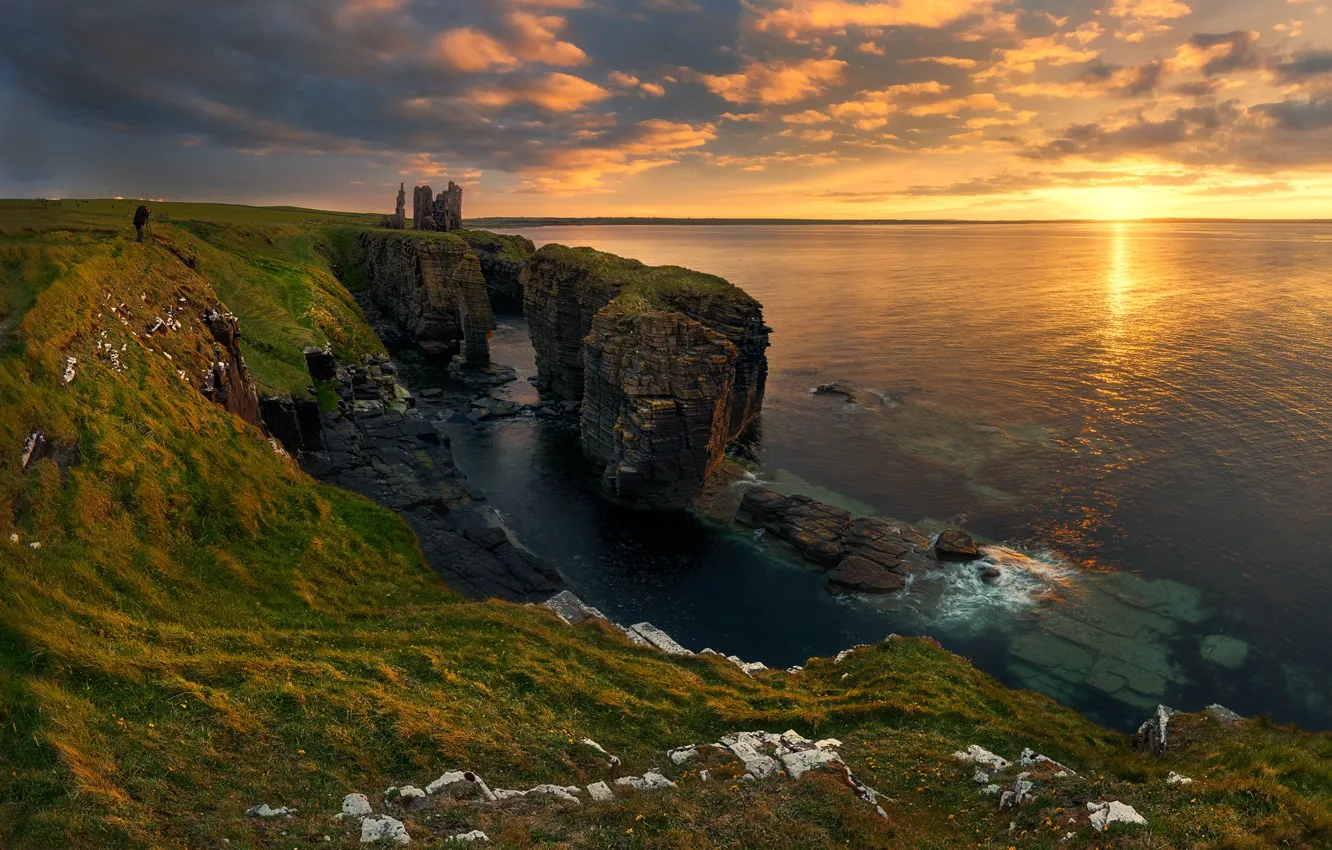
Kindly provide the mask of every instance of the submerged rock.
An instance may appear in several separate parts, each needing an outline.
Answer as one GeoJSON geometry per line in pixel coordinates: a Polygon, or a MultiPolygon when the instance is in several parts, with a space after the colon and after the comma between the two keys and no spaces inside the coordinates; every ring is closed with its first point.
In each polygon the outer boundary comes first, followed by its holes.
{"type": "Polygon", "coordinates": [[[971,536],[961,529],[952,528],[941,532],[935,542],[934,547],[935,554],[940,560],[951,561],[968,561],[980,559],[981,555],[979,547],[971,536]]]}
{"type": "Polygon", "coordinates": [[[1203,659],[1219,666],[1234,670],[1243,666],[1249,654],[1249,646],[1246,642],[1230,637],[1222,635],[1210,635],[1203,638],[1200,645],[1200,652],[1203,659]]]}

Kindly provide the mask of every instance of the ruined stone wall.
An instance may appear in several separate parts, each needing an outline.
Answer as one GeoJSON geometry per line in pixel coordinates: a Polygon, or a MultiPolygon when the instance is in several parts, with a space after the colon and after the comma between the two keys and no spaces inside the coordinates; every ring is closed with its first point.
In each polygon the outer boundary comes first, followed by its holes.
{"type": "Polygon", "coordinates": [[[581,427],[582,444],[587,457],[604,466],[603,483],[608,494],[621,501],[645,508],[677,508],[687,505],[722,459],[728,436],[729,417],[738,351],[725,337],[675,311],[626,312],[613,306],[596,314],[584,346],[585,377],[581,427]]]}
{"type": "Polygon", "coordinates": [[[489,363],[489,336],[495,325],[479,261],[461,240],[450,236],[368,231],[361,235],[365,264],[365,278],[375,303],[423,347],[443,353],[462,353],[467,363],[477,365],[489,363]]]}

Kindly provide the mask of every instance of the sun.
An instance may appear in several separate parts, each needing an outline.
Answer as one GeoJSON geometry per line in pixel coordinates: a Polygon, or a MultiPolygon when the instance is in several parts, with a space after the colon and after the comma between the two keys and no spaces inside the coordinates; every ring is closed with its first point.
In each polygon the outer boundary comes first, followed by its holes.
{"type": "Polygon", "coordinates": [[[1087,218],[1112,221],[1119,220],[1135,220],[1143,217],[1144,200],[1139,189],[1130,187],[1094,187],[1078,193],[1076,201],[1084,211],[1082,215],[1087,218]]]}

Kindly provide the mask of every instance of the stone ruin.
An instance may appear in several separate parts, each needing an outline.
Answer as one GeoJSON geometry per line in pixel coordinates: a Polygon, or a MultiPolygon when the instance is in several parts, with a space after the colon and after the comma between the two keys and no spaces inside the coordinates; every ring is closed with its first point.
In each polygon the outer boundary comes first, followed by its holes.
{"type": "Polygon", "coordinates": [[[405,214],[405,184],[400,184],[400,188],[396,202],[395,213],[391,216],[385,215],[381,221],[381,227],[399,230],[405,229],[406,225],[405,214]]]}
{"type": "Polygon", "coordinates": [[[413,194],[413,225],[418,230],[429,231],[452,232],[462,228],[462,188],[450,180],[447,189],[434,196],[429,185],[415,187],[413,194]]]}

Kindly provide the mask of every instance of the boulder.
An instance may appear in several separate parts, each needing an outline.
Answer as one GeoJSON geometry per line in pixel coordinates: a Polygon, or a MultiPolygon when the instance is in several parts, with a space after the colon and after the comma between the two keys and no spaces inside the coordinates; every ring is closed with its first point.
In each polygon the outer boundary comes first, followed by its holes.
{"type": "Polygon", "coordinates": [[[1162,705],[1158,705],[1152,716],[1141,724],[1134,737],[1134,746],[1140,748],[1157,755],[1163,754],[1170,747],[1170,739],[1168,731],[1169,720],[1178,712],[1172,708],[1162,705]]]}
{"type": "Polygon", "coordinates": [[[1147,821],[1132,807],[1117,801],[1107,802],[1087,802],[1087,807],[1090,814],[1090,823],[1099,832],[1103,832],[1110,824],[1119,823],[1139,825],[1146,825],[1147,821]]]}
{"type": "Polygon", "coordinates": [[[799,779],[806,773],[832,763],[842,762],[840,756],[835,752],[817,748],[790,753],[786,753],[781,756],[782,762],[792,779],[799,779]]]}
{"type": "Polygon", "coordinates": [[[486,833],[480,830],[472,830],[465,833],[456,834],[445,840],[448,842],[483,842],[488,843],[489,839],[486,833]]]}
{"type": "Polygon", "coordinates": [[[603,781],[599,781],[591,783],[587,786],[587,790],[592,800],[599,802],[609,801],[613,799],[614,795],[609,786],[603,781]]]}
{"type": "Polygon", "coordinates": [[[439,778],[428,784],[425,790],[427,794],[466,799],[477,798],[493,802],[497,797],[479,775],[470,771],[453,771],[442,774],[439,778]]]}
{"type": "Polygon", "coordinates": [[[291,815],[296,813],[297,809],[285,807],[273,808],[266,803],[253,806],[246,811],[246,815],[251,817],[268,818],[278,817],[291,815]]]}
{"type": "Polygon", "coordinates": [[[661,790],[669,788],[675,788],[676,784],[658,772],[648,771],[641,777],[632,776],[620,777],[614,781],[617,785],[642,791],[651,790],[661,790]]]}
{"type": "Polygon", "coordinates": [[[951,528],[941,532],[934,544],[935,555],[939,560],[950,561],[970,561],[979,559],[981,555],[980,549],[972,537],[961,529],[951,528]]]}
{"type": "Polygon", "coordinates": [[[411,839],[403,823],[386,815],[374,817],[366,817],[361,824],[361,844],[379,843],[404,846],[411,844],[411,839]]]}
{"type": "Polygon", "coordinates": [[[341,815],[352,817],[360,817],[372,814],[372,808],[367,797],[363,794],[359,793],[350,793],[344,797],[341,806],[341,815]]]}

